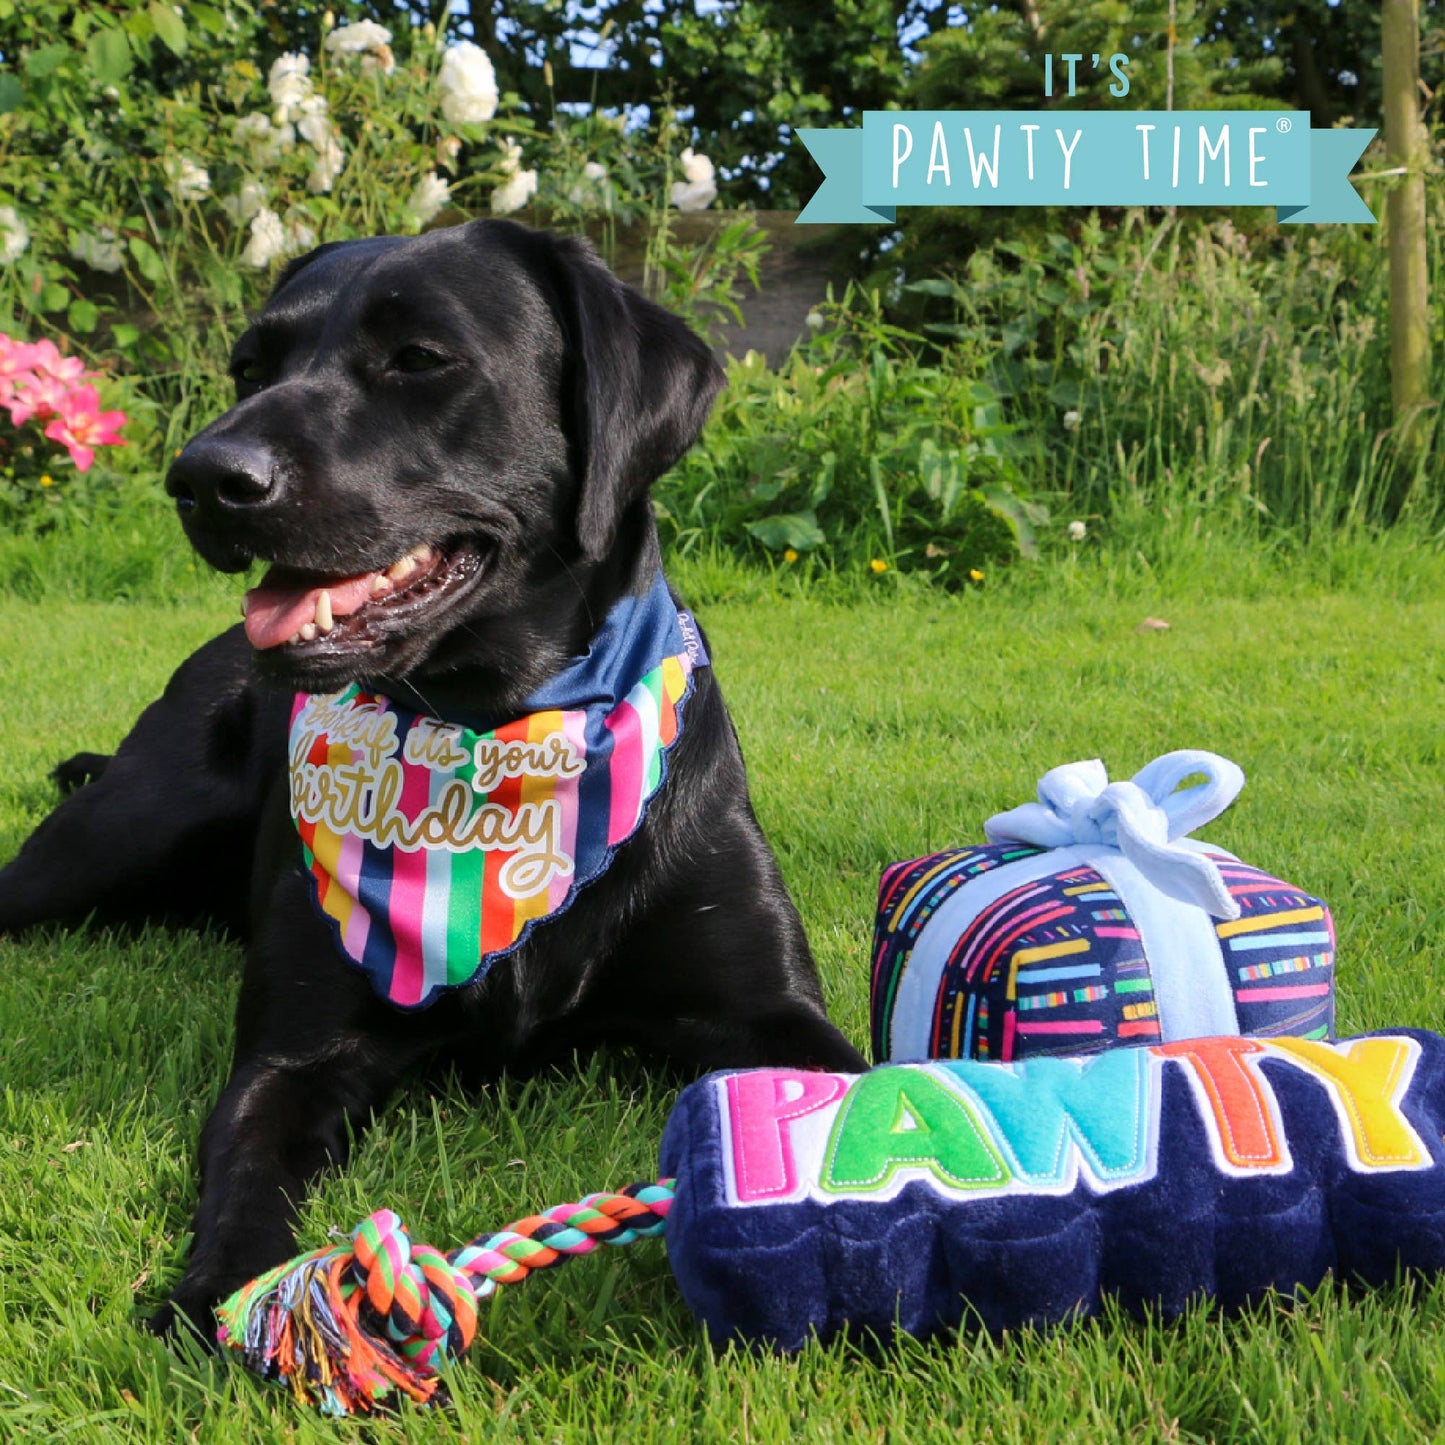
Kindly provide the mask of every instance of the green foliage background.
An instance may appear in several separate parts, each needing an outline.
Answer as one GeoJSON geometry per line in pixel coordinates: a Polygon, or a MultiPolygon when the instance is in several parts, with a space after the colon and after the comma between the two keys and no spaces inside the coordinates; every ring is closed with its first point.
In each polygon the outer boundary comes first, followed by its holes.
{"type": "MultiPolygon", "coordinates": [[[[0,199],[26,221],[30,244],[0,272],[0,331],[53,338],[111,376],[104,401],[131,413],[130,441],[82,478],[31,437],[0,432],[0,525],[21,534],[14,585],[25,589],[39,537],[79,555],[81,533],[138,536],[136,559],[117,573],[110,542],[92,576],[130,590],[178,566],[158,481],[178,445],[228,403],[226,352],[277,270],[244,263],[249,227],[233,206],[244,185],[258,185],[289,231],[325,240],[418,227],[408,199],[426,176],[446,178],[451,201],[435,225],[487,213],[512,140],[539,177],[528,219],[592,234],[611,257],[627,225],[643,238],[646,286],[705,331],[736,309],[764,248],[743,213],[684,244],[668,202],[689,143],[717,161],[721,206],[806,195],[812,172],[789,138],[794,124],[842,124],[870,105],[1084,106],[1106,103],[1085,65],[1078,96],[1041,99],[1041,53],[1130,53],[1131,105],[1185,108],[1291,103],[1326,119],[1371,124],[1379,105],[1378,17],[1369,6],[1175,0],[1172,32],[1168,0],[1015,0],[960,9],[920,0],[845,0],[826,14],[788,0],[725,0],[717,5],[478,0],[465,11],[405,2],[322,7],[271,0],[187,4],[0,0],[0,199]],[[286,50],[308,54],[347,162],[331,190],[310,185],[315,154],[301,141],[275,154],[242,133],[248,117],[268,114],[267,69],[286,50]],[[501,100],[495,120],[450,127],[439,112],[435,78],[446,44],[475,34],[495,61],[501,100]],[[390,76],[323,49],[330,25],[369,16],[391,27],[397,69],[390,76]],[[113,235],[121,269],[106,274],[77,257],[95,235],[113,235]],[[210,189],[191,195],[174,179],[183,161],[204,167],[210,189]],[[590,35],[606,68],[577,66],[590,35]],[[588,163],[606,167],[605,184],[584,182],[588,163]]],[[[1073,554],[1068,522],[1152,556],[1204,528],[1296,547],[1331,529],[1410,523],[1433,537],[1439,505],[1439,430],[1430,413],[1421,447],[1399,451],[1390,414],[1383,227],[1278,228],[1267,212],[936,211],[906,212],[900,227],[857,231],[833,298],[816,306],[807,343],[781,369],[740,361],[703,442],[657,490],[664,533],[676,552],[732,551],[807,578],[889,586],[900,571],[960,589],[1021,557],[1073,554]]],[[[1424,0],[1423,65],[1433,120],[1445,59],[1444,0],[1424,0]]],[[[1389,180],[1377,145],[1364,160],[1363,193],[1381,216],[1389,180]]],[[[1445,352],[1445,311],[1431,314],[1436,358],[1445,352]]],[[[1438,171],[1430,177],[1432,216],[1443,216],[1438,171]]],[[[1442,231],[1434,225],[1431,266],[1439,274],[1442,231]]]]}
{"type": "MultiPolygon", "coordinates": [[[[798,0],[725,0],[702,7],[693,0],[600,0],[570,5],[551,0],[469,0],[448,23],[477,39],[495,57],[505,87],[544,114],[554,93],[563,100],[618,106],[654,105],[665,95],[690,109],[701,147],[736,175],[733,193],[740,200],[796,208],[816,185],[816,173],[786,133],[794,126],[843,124],[866,109],[898,104],[920,53],[937,64],[933,88],[954,105],[1031,106],[1041,103],[1041,54],[1126,52],[1138,59],[1133,75],[1162,102],[1169,0],[1009,0],[955,4],[945,0],[840,0],[823,7],[798,0]],[[541,70],[545,60],[557,81],[550,92],[541,70]],[[601,75],[585,67],[609,60],[601,75]]],[[[1243,92],[1311,112],[1315,125],[1378,124],[1381,108],[1377,6],[1353,0],[1177,0],[1175,12],[1176,108],[1218,107],[1243,92]]],[[[1422,0],[1423,64],[1432,121],[1440,118],[1443,0],[1422,0]]],[[[280,1],[267,9],[268,36],[283,48],[295,48],[315,24],[317,6],[280,1]]],[[[385,0],[352,8],[391,26],[399,16],[441,24],[445,7],[432,0],[385,0]]]]}

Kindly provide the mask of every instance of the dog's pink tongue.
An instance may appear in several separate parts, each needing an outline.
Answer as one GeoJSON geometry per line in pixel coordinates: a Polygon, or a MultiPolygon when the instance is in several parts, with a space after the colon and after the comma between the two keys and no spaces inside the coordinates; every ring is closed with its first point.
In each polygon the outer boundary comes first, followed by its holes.
{"type": "Polygon", "coordinates": [[[317,603],[323,590],[329,591],[333,617],[345,616],[358,611],[371,596],[376,572],[328,583],[325,588],[285,584],[272,570],[259,585],[247,592],[245,600],[245,633],[253,648],[262,650],[283,645],[306,624],[314,621],[317,603]]]}

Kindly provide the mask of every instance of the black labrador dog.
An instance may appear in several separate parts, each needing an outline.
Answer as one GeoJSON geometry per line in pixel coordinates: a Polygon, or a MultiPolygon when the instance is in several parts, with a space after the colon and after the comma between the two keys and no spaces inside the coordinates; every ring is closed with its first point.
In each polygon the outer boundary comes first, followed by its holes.
{"type": "Polygon", "coordinates": [[[809,946],[751,806],[738,742],[711,667],[699,667],[661,789],[608,868],[477,981],[415,1011],[398,1011],[340,953],[311,896],[288,786],[288,724],[295,694],[328,694],[357,682],[384,695],[405,688],[434,706],[505,719],[582,653],[619,599],[648,595],[661,569],[648,488],[695,441],[722,379],[709,350],[681,322],[616,280],[585,244],[491,219],[414,238],[385,237],[323,246],[292,263],[232,355],[237,403],[188,443],[166,478],[187,535],[202,558],[224,572],[270,563],[246,619],[187,659],[112,758],[82,753],[57,769],[68,796],[0,873],[0,932],[49,921],[209,918],[248,938],[231,1075],[202,1134],[200,1194],[189,1266],[154,1325],[166,1332],[183,1316],[208,1333],[216,1303],[239,1284],[294,1252],[295,1209],[307,1186],[411,1071],[442,1059],[480,1076],[531,1071],[607,1040],[660,1050],[689,1067],[792,1065],[858,1071],[865,1061],[827,1019],[809,946]]]}

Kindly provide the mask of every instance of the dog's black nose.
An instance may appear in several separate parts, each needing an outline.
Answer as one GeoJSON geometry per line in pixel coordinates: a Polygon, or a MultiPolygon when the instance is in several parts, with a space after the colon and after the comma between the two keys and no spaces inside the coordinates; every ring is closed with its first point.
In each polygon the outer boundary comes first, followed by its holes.
{"type": "Polygon", "coordinates": [[[273,501],[278,489],[278,469],[275,457],[266,444],[230,438],[198,438],[189,443],[169,469],[164,487],[182,513],[198,510],[209,513],[227,513],[273,501]]]}

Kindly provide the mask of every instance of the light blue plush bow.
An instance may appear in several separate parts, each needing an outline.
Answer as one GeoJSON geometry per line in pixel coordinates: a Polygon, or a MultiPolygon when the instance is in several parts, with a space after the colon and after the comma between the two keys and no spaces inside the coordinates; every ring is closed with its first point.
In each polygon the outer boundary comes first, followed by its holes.
{"type": "Polygon", "coordinates": [[[1156,758],[1129,781],[1110,783],[1101,760],[1086,760],[1054,768],[1039,781],[1039,803],[1029,803],[989,818],[984,833],[992,843],[1018,842],[1046,848],[1095,843],[1119,850],[1157,889],[1181,901],[1196,904],[1217,918],[1236,919],[1240,911],[1211,858],[1175,841],[1224,812],[1244,786],[1244,773],[1235,763],[1207,751],[1179,750],[1156,758]],[[1194,774],[1205,780],[1181,789],[1179,785],[1194,774]]]}

